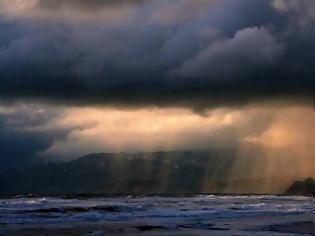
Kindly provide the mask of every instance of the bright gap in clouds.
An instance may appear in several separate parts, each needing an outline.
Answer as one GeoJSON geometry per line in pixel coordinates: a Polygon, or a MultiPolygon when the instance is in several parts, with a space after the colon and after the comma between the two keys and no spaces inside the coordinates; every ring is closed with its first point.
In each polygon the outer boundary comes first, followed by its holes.
{"type": "Polygon", "coordinates": [[[206,149],[223,145],[225,139],[230,139],[219,133],[222,130],[244,122],[240,111],[220,109],[215,109],[202,116],[186,109],[160,109],[156,108],[148,109],[124,110],[105,108],[72,108],[66,110],[64,114],[48,125],[56,127],[73,128],[72,132],[68,136],[65,140],[58,141],[51,146],[47,153],[55,156],[76,157],[81,154],[86,154],[97,151],[102,152],[145,152],[165,150],[169,150],[206,149]]]}

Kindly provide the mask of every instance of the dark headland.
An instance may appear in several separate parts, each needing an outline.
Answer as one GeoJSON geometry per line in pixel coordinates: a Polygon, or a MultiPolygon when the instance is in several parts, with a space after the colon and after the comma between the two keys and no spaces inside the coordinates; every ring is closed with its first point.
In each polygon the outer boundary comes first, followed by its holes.
{"type": "Polygon", "coordinates": [[[302,181],[298,181],[292,184],[286,192],[287,195],[296,195],[311,196],[315,196],[315,180],[312,178],[307,178],[306,180],[302,181]]]}

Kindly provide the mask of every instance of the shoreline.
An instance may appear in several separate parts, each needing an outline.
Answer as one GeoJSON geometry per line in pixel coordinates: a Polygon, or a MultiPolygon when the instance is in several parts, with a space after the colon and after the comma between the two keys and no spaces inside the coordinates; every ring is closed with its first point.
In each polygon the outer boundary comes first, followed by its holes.
{"type": "Polygon", "coordinates": [[[131,198],[152,197],[166,197],[183,198],[187,197],[206,196],[229,196],[233,197],[242,196],[266,196],[289,197],[313,197],[309,195],[296,195],[284,194],[262,193],[178,193],[156,193],[142,194],[126,193],[108,194],[104,193],[86,194],[34,194],[9,194],[8,195],[4,194],[0,195],[0,200],[26,198],[24,199],[41,198],[50,198],[73,199],[80,199],[103,198],[122,198],[127,197],[131,198]]]}

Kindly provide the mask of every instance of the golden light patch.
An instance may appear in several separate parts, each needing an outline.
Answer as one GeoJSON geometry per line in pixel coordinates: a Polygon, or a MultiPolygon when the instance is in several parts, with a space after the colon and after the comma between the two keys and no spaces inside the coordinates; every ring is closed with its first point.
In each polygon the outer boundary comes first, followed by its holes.
{"type": "MultiPolygon", "coordinates": [[[[161,109],[155,108],[128,110],[122,110],[107,108],[72,108],[66,110],[64,114],[50,124],[50,126],[63,128],[72,127],[73,131],[69,135],[67,140],[57,142],[47,151],[64,155],[72,154],[78,152],[72,151],[78,149],[82,151],[82,147],[90,146],[84,153],[95,151],[141,151],[164,150],[203,149],[209,145],[209,137],[221,129],[240,122],[242,117],[239,111],[224,109],[216,109],[208,112],[206,116],[202,116],[186,109],[161,109]],[[70,144],[71,148],[67,148],[70,144]]],[[[219,135],[216,139],[220,140],[219,135]]]]}

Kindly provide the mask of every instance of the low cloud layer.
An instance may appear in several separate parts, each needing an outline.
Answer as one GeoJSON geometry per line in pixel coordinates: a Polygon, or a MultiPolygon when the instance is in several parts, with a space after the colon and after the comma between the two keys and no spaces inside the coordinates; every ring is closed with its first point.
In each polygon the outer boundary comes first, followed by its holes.
{"type": "Polygon", "coordinates": [[[0,92],[2,99],[45,99],[61,103],[94,104],[107,104],[119,106],[173,106],[190,107],[196,110],[201,110],[213,106],[240,104],[285,97],[295,101],[302,101],[314,95],[314,45],[315,35],[313,30],[315,5],[310,1],[278,0],[262,1],[238,0],[206,1],[202,0],[160,1],[97,1],[61,1],[39,0],[11,1],[0,0],[0,23],[0,92]]]}

